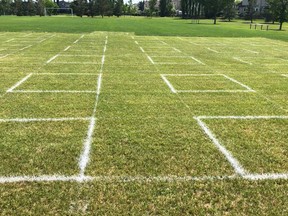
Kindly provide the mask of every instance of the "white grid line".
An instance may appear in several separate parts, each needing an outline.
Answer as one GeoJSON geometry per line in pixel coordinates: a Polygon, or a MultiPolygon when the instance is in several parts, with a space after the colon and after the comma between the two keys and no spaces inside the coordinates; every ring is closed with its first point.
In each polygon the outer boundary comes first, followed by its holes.
{"type": "Polygon", "coordinates": [[[164,81],[168,86],[170,90],[174,93],[226,93],[242,93],[257,92],[248,86],[226,75],[222,74],[160,74],[160,75],[164,81]],[[222,76],[231,81],[245,88],[245,90],[176,90],[169,80],[165,77],[167,76],[177,76],[181,77],[190,76],[213,76],[222,76]]]}

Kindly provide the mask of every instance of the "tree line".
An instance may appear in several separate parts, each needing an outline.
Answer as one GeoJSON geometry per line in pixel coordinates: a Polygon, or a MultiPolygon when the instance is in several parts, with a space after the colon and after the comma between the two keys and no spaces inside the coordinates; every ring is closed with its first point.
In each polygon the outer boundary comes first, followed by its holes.
{"type": "MultiPolygon", "coordinates": [[[[144,15],[151,16],[155,15],[163,17],[176,15],[176,11],[173,4],[172,0],[148,0],[148,4],[145,4],[146,0],[140,1],[137,6],[133,5],[132,0],[130,0],[124,4],[123,0],[74,0],[70,5],[75,14],[81,17],[85,15],[93,17],[96,16],[119,16],[128,14],[129,15],[144,15]]],[[[181,8],[181,14],[182,18],[187,19],[187,18],[191,19],[209,18],[213,19],[215,24],[219,16],[230,21],[232,19],[236,16],[237,10],[236,5],[238,1],[232,0],[180,0],[181,8]]],[[[0,15],[6,15],[31,16],[38,15],[43,16],[45,12],[45,8],[55,8],[59,7],[59,0],[57,0],[57,3],[51,0],[0,0],[0,15]]],[[[267,4],[264,15],[267,21],[278,22],[280,23],[280,29],[282,29],[282,24],[288,20],[288,0],[266,0],[267,4]]],[[[250,19],[252,23],[256,13],[256,0],[248,0],[248,5],[246,11],[246,18],[250,19]]],[[[54,11],[50,11],[47,15],[51,15],[54,11]]]]}

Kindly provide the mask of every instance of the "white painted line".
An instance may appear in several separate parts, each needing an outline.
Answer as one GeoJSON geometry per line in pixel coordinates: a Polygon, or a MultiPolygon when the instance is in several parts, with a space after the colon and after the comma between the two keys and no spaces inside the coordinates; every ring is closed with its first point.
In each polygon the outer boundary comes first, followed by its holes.
{"type": "Polygon", "coordinates": [[[66,117],[68,118],[23,118],[7,119],[0,119],[0,122],[25,122],[56,122],[61,121],[59,122],[66,121],[90,121],[91,119],[91,117],[76,118],[72,117],[70,118],[66,117]]]}
{"type": "MultiPolygon", "coordinates": [[[[231,179],[241,179],[241,177],[237,175],[223,176],[205,176],[199,177],[195,176],[173,176],[175,175],[167,176],[83,176],[75,175],[71,176],[51,175],[43,175],[41,176],[18,176],[0,177],[0,184],[10,183],[27,182],[58,182],[56,181],[63,182],[81,182],[85,181],[86,182],[90,181],[99,182],[137,182],[141,183],[158,182],[191,182],[212,181],[223,181],[231,179]]],[[[288,180],[288,174],[282,174],[251,174],[243,175],[242,177],[247,180],[253,181],[266,180],[275,180],[279,179],[288,180]]]]}
{"type": "Polygon", "coordinates": [[[51,58],[46,62],[47,64],[51,62],[59,56],[61,54],[57,54],[51,58]]]}
{"type": "Polygon", "coordinates": [[[216,50],[212,49],[208,47],[207,49],[215,53],[220,53],[216,50]]]}
{"type": "Polygon", "coordinates": [[[251,92],[250,90],[177,90],[178,93],[244,93],[251,92]]]}
{"type": "Polygon", "coordinates": [[[68,46],[63,50],[66,51],[72,47],[70,46],[68,46]]]}
{"type": "Polygon", "coordinates": [[[222,76],[223,76],[233,82],[238,84],[243,87],[252,92],[257,92],[249,87],[250,86],[245,85],[242,83],[232,78],[227,76],[227,75],[222,74],[222,76]]]}
{"type": "Polygon", "coordinates": [[[266,174],[265,173],[263,174],[248,174],[243,176],[243,178],[251,180],[269,180],[286,179],[287,181],[288,177],[288,173],[282,173],[268,174],[270,173],[266,174]]]}
{"type": "Polygon", "coordinates": [[[97,176],[93,177],[93,181],[108,182],[179,182],[200,181],[219,181],[231,179],[239,179],[241,178],[237,175],[223,176],[199,176],[201,177],[193,176],[181,176],[170,175],[166,176],[97,176]]]}
{"type": "Polygon", "coordinates": [[[55,34],[51,35],[51,36],[40,41],[37,43],[41,43],[47,40],[56,36],[56,34],[55,34]]]}
{"type": "Polygon", "coordinates": [[[200,45],[200,44],[189,41],[190,44],[196,45],[200,45]]]}
{"type": "Polygon", "coordinates": [[[194,118],[202,129],[206,134],[212,141],[213,143],[226,158],[234,169],[236,173],[242,176],[246,174],[246,172],[242,166],[240,164],[236,158],[234,158],[232,154],[216,139],[214,134],[212,133],[208,127],[204,122],[199,119],[201,118],[194,117],[194,118]]]}
{"type": "Polygon", "coordinates": [[[194,57],[191,56],[190,58],[194,60],[200,64],[205,65],[204,63],[194,57]]]}
{"type": "Polygon", "coordinates": [[[179,49],[172,47],[175,51],[181,53],[181,51],[179,49]]]}
{"type": "Polygon", "coordinates": [[[147,57],[152,64],[155,64],[151,57],[146,54],[147,56],[147,57]]]}
{"type": "Polygon", "coordinates": [[[168,80],[165,76],[166,75],[160,74],[162,79],[163,79],[163,80],[168,86],[173,93],[177,93],[177,92],[173,86],[168,80]]]}
{"type": "Polygon", "coordinates": [[[5,92],[9,93],[7,92],[13,92],[13,90],[19,86],[32,76],[32,73],[29,74],[22,79],[9,89],[5,92]]]}
{"type": "Polygon", "coordinates": [[[27,45],[29,46],[24,47],[18,50],[20,51],[24,50],[28,48],[32,47],[32,45],[27,45]]]}
{"type": "Polygon", "coordinates": [[[83,38],[84,36],[85,35],[81,35],[80,38],[79,38],[73,42],[75,44],[79,42],[79,40],[83,38]]]}
{"type": "Polygon", "coordinates": [[[42,176],[24,176],[6,177],[0,177],[0,182],[1,184],[8,183],[27,182],[51,182],[55,181],[66,182],[71,182],[75,181],[78,182],[89,181],[93,180],[93,177],[88,176],[82,177],[84,176],[67,176],[53,175],[49,176],[44,175],[42,176]]]}
{"type": "Polygon", "coordinates": [[[99,74],[87,73],[33,73],[33,75],[39,75],[37,76],[46,75],[53,75],[55,76],[60,75],[58,76],[64,75],[68,75],[83,76],[96,76],[99,74]]]}
{"type": "Polygon", "coordinates": [[[10,39],[4,42],[6,42],[7,43],[12,41],[16,39],[13,38],[11,39],[10,39]]]}
{"type": "Polygon", "coordinates": [[[222,77],[222,74],[162,74],[165,76],[217,76],[221,75],[222,77]]]}
{"type": "Polygon", "coordinates": [[[280,74],[283,76],[288,78],[288,74],[280,74]]]}
{"type": "Polygon", "coordinates": [[[140,44],[136,41],[133,41],[138,45],[140,44]]]}
{"type": "Polygon", "coordinates": [[[270,119],[288,119],[288,116],[197,116],[197,118],[202,119],[235,119],[246,120],[250,120],[267,119],[265,120],[270,119]]]}
{"type": "Polygon", "coordinates": [[[11,91],[11,93],[77,93],[75,94],[80,93],[96,93],[96,91],[88,90],[13,90],[15,91],[11,91]]]}
{"type": "Polygon", "coordinates": [[[102,74],[103,73],[99,74],[97,84],[97,92],[96,90],[98,96],[100,94],[102,79],[102,74]]]}
{"type": "Polygon", "coordinates": [[[162,44],[167,45],[169,45],[167,43],[161,40],[159,40],[162,44]]]}
{"type": "Polygon", "coordinates": [[[245,51],[255,54],[259,54],[259,52],[247,49],[242,49],[245,51]]]}
{"type": "Polygon", "coordinates": [[[100,63],[92,62],[52,62],[52,64],[72,64],[85,65],[90,64],[95,65],[100,63]]]}
{"type": "Polygon", "coordinates": [[[22,37],[27,37],[31,35],[33,33],[29,33],[25,35],[22,37]]]}
{"type": "Polygon", "coordinates": [[[92,117],[90,122],[88,130],[87,135],[84,141],[83,150],[79,160],[79,162],[80,176],[84,178],[85,170],[86,167],[89,161],[89,156],[92,142],[93,138],[93,133],[96,122],[96,119],[93,117],[92,117]]]}
{"type": "Polygon", "coordinates": [[[145,53],[144,49],[141,47],[139,47],[142,52],[145,53]]]}
{"type": "Polygon", "coordinates": [[[131,37],[134,41],[134,37],[132,36],[131,37]]]}
{"type": "Polygon", "coordinates": [[[9,54],[7,54],[3,56],[0,56],[0,59],[7,58],[5,57],[9,56],[9,54]]]}
{"type": "Polygon", "coordinates": [[[245,61],[238,57],[233,57],[233,59],[246,64],[252,65],[252,63],[247,61],[245,61]]]}

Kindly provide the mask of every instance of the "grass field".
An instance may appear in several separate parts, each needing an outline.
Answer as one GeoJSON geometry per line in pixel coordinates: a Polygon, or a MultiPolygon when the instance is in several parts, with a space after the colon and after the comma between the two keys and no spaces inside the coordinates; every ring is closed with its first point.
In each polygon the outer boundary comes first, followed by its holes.
{"type": "Polygon", "coordinates": [[[5,215],[215,215],[288,215],[288,145],[288,55],[287,32],[248,30],[247,25],[222,23],[217,26],[202,24],[203,31],[199,31],[200,25],[186,25],[187,20],[125,18],[117,19],[70,19],[70,24],[62,29],[60,21],[69,22],[67,18],[42,18],[47,23],[38,30],[33,23],[41,18],[0,17],[0,157],[0,214],[5,215]],[[148,21],[151,26],[163,24],[161,29],[144,33],[143,29],[148,28],[148,21]],[[118,22],[127,22],[130,27],[124,31],[114,26],[118,22]],[[227,32],[222,34],[218,29],[233,29],[231,35],[227,32]],[[180,23],[179,32],[170,25],[180,23]],[[31,20],[26,26],[21,26],[22,20],[31,20]],[[182,25],[190,26],[192,32],[185,30],[182,25]],[[170,36],[166,28],[174,29],[170,36]],[[141,21],[146,27],[141,28],[141,21]]]}

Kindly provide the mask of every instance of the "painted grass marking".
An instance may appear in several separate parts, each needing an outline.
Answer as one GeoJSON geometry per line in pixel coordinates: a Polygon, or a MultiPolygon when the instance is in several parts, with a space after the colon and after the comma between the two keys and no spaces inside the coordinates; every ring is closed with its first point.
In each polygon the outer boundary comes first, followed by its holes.
{"type": "Polygon", "coordinates": [[[243,176],[243,178],[250,180],[269,180],[286,179],[287,181],[288,177],[288,173],[277,173],[273,174],[275,173],[269,174],[270,173],[266,174],[248,174],[243,176]]]}
{"type": "Polygon", "coordinates": [[[242,49],[245,51],[255,54],[259,54],[259,52],[247,49],[242,49]]]}
{"type": "Polygon", "coordinates": [[[56,181],[71,182],[75,181],[78,182],[89,181],[93,180],[93,177],[88,176],[82,177],[84,176],[65,176],[55,175],[47,176],[43,175],[45,176],[24,176],[6,177],[0,177],[0,182],[1,184],[8,183],[27,182],[49,182],[56,181]]]}
{"type": "Polygon", "coordinates": [[[147,57],[152,64],[155,64],[151,57],[150,56],[146,54],[147,57]]]}
{"type": "Polygon", "coordinates": [[[37,76],[46,75],[56,75],[54,76],[63,75],[70,75],[83,76],[81,75],[86,76],[94,76],[99,74],[87,73],[33,73],[33,75],[39,75],[37,76]]]}
{"type": "Polygon", "coordinates": [[[192,59],[200,64],[205,65],[204,63],[194,57],[190,56],[191,60],[192,59]]]}
{"type": "Polygon", "coordinates": [[[89,157],[91,146],[92,141],[93,137],[93,132],[95,127],[96,121],[95,117],[92,117],[89,125],[87,135],[85,139],[83,147],[84,147],[81,155],[79,159],[79,165],[80,173],[80,177],[83,177],[83,181],[85,178],[84,173],[85,175],[85,169],[89,161],[89,157]]]}
{"type": "Polygon", "coordinates": [[[175,51],[181,53],[181,51],[179,49],[172,47],[175,51]]]}
{"type": "Polygon", "coordinates": [[[177,90],[177,92],[182,93],[243,93],[252,92],[249,90],[177,90]]]}
{"type": "Polygon", "coordinates": [[[160,74],[160,75],[163,80],[168,86],[173,93],[177,93],[177,92],[173,86],[168,80],[165,76],[164,74],[160,74]]]}
{"type": "Polygon", "coordinates": [[[288,78],[288,74],[280,74],[283,76],[288,78]]]}
{"type": "Polygon", "coordinates": [[[90,64],[95,65],[100,63],[92,62],[52,62],[52,64],[74,64],[85,65],[90,64]]]}
{"type": "Polygon", "coordinates": [[[135,44],[139,45],[139,44],[136,40],[135,42],[134,40],[135,44]]]}
{"type": "Polygon", "coordinates": [[[233,59],[246,64],[252,65],[252,63],[247,61],[245,61],[238,57],[233,57],[233,59]]]}
{"type": "Polygon", "coordinates": [[[12,41],[16,39],[15,38],[11,38],[13,39],[10,39],[4,42],[6,42],[7,43],[12,41]]]}
{"type": "Polygon", "coordinates": [[[31,35],[33,33],[29,33],[25,35],[22,37],[27,37],[31,35]]]}
{"type": "Polygon", "coordinates": [[[90,121],[91,119],[91,117],[84,117],[76,118],[72,117],[70,118],[23,118],[7,119],[0,119],[0,122],[31,122],[54,122],[71,121],[80,121],[78,120],[90,121]]]}
{"type": "Polygon", "coordinates": [[[236,83],[245,88],[249,91],[253,92],[257,92],[249,87],[250,86],[245,85],[242,83],[226,75],[222,74],[221,75],[233,82],[236,83]]]}
{"type": "Polygon", "coordinates": [[[236,173],[242,176],[246,174],[246,172],[242,166],[240,164],[236,158],[234,158],[232,154],[217,140],[215,136],[210,130],[206,124],[198,117],[194,117],[194,118],[202,129],[206,134],[212,141],[213,143],[226,158],[234,169],[236,173]]]}
{"type": "Polygon", "coordinates": [[[131,37],[134,41],[134,37],[132,36],[131,37]]]}
{"type": "Polygon", "coordinates": [[[72,46],[68,46],[63,50],[65,51],[69,50],[71,47],[72,46]]]}
{"type": "Polygon", "coordinates": [[[80,38],[79,38],[73,42],[75,44],[79,42],[79,40],[83,38],[84,36],[85,35],[81,35],[80,38]]]}
{"type": "Polygon", "coordinates": [[[32,45],[27,45],[29,46],[24,47],[18,50],[20,51],[24,50],[28,48],[32,47],[32,45]]]}
{"type": "Polygon", "coordinates": [[[141,47],[139,47],[142,52],[145,53],[144,49],[141,47]]]}
{"type": "Polygon", "coordinates": [[[51,58],[46,62],[47,64],[51,62],[59,56],[61,54],[57,54],[51,58]]]}
{"type": "MultiPolygon", "coordinates": [[[[223,176],[204,176],[200,177],[186,176],[172,176],[174,175],[168,176],[77,176],[73,175],[73,176],[49,175],[45,175],[41,176],[18,176],[4,177],[0,177],[0,184],[10,183],[25,182],[80,182],[78,183],[85,182],[92,182],[90,181],[99,182],[137,182],[141,183],[152,182],[185,182],[218,181],[223,181],[231,179],[241,179],[241,177],[237,175],[223,176]]],[[[251,174],[243,175],[242,178],[252,181],[269,180],[275,180],[279,179],[288,180],[288,174],[283,174],[262,174],[258,175],[251,174]]]]}
{"type": "Polygon", "coordinates": [[[29,74],[22,79],[9,89],[5,92],[9,93],[8,92],[10,93],[14,91],[13,90],[19,86],[32,76],[32,73],[29,74]]]}
{"type": "Polygon", "coordinates": [[[234,119],[247,120],[268,119],[288,119],[288,116],[197,116],[197,118],[202,119],[234,119]]]}
{"type": "Polygon", "coordinates": [[[219,51],[212,49],[208,47],[209,48],[205,48],[215,53],[219,53],[219,51]]]}
{"type": "Polygon", "coordinates": [[[240,82],[234,79],[223,74],[161,74],[161,77],[170,76],[182,77],[189,76],[222,76],[227,79],[245,88],[247,90],[176,90],[170,82],[165,78],[167,81],[167,82],[164,80],[166,82],[170,89],[172,88],[174,91],[170,90],[174,93],[221,93],[225,92],[230,93],[241,93],[252,92],[256,92],[256,91],[247,86],[240,82]]]}
{"type": "Polygon", "coordinates": [[[194,42],[189,41],[190,44],[197,45],[197,46],[201,44],[199,44],[194,42]]]}
{"type": "Polygon", "coordinates": [[[96,91],[88,90],[13,90],[15,91],[11,91],[11,93],[96,93],[96,91]]]}
{"type": "Polygon", "coordinates": [[[167,43],[161,40],[159,40],[162,44],[167,45],[169,45],[167,43]]]}
{"type": "Polygon", "coordinates": [[[3,56],[0,56],[0,59],[7,58],[5,57],[9,56],[9,54],[7,54],[3,56]]]}

